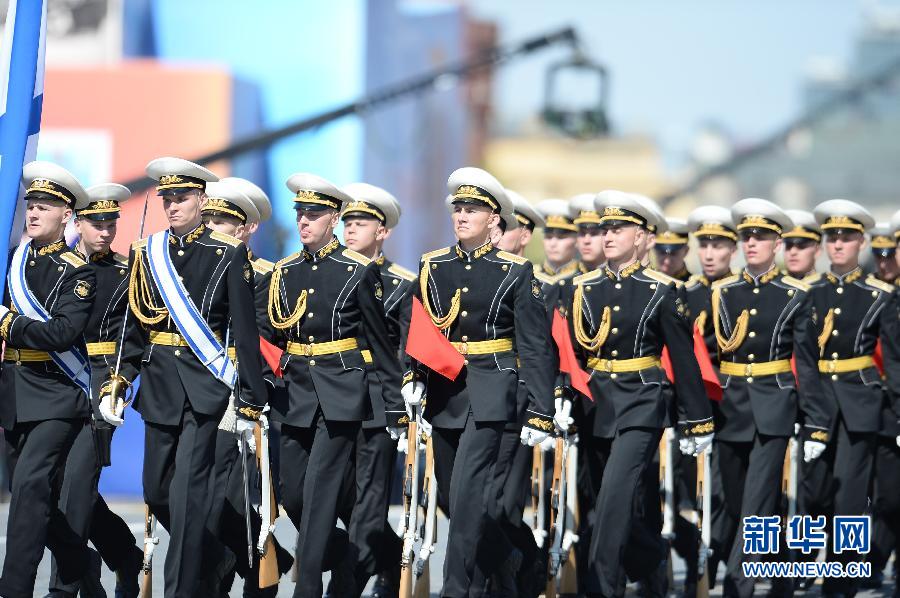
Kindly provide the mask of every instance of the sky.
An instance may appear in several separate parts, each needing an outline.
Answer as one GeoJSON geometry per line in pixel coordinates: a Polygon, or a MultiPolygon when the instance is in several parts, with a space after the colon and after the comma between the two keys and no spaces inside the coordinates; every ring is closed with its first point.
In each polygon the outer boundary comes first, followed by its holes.
{"type": "MultiPolygon", "coordinates": [[[[667,153],[685,150],[693,132],[704,122],[719,122],[744,143],[760,138],[797,114],[802,108],[803,80],[813,61],[828,56],[843,64],[851,58],[855,39],[863,28],[865,11],[871,10],[873,2],[858,0],[470,0],[466,3],[474,17],[495,21],[499,25],[501,41],[514,41],[569,25],[575,26],[590,56],[604,63],[610,71],[610,118],[619,133],[646,133],[655,137],[667,153]]],[[[510,64],[498,73],[494,90],[498,132],[512,129],[535,113],[541,107],[544,70],[550,64],[568,53],[560,47],[510,64]]],[[[899,3],[882,1],[882,5],[897,7],[899,3]]]]}

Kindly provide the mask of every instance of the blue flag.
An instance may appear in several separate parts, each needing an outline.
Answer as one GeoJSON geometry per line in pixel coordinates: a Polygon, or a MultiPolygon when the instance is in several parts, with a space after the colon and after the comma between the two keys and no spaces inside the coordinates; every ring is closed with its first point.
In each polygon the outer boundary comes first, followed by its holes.
{"type": "Polygon", "coordinates": [[[17,244],[22,233],[21,198],[24,191],[21,185],[22,168],[24,164],[34,160],[36,155],[43,96],[47,0],[9,0],[0,64],[2,71],[0,85],[0,257],[0,280],[5,281],[8,255],[10,247],[17,244]],[[21,216],[16,218],[17,208],[21,216]]]}

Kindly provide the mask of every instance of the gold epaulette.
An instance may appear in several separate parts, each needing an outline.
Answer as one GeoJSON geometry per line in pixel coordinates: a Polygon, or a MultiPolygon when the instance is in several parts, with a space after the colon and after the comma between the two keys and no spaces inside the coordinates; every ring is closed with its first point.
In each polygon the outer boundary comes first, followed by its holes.
{"type": "Polygon", "coordinates": [[[302,252],[296,252],[292,254],[283,258],[276,263],[273,268],[279,268],[285,264],[292,261],[301,255],[302,255],[302,252]]]}
{"type": "Polygon", "coordinates": [[[808,285],[812,285],[820,280],[822,275],[817,272],[805,276],[802,280],[802,282],[808,285]]]}
{"type": "Polygon", "coordinates": [[[573,277],[573,284],[577,285],[594,280],[602,275],[602,272],[596,271],[597,270],[590,272],[573,277]]]}
{"type": "Polygon", "coordinates": [[[434,257],[444,256],[450,252],[451,247],[445,247],[443,248],[426,253],[422,257],[422,261],[428,260],[434,257]]]}
{"type": "Polygon", "coordinates": [[[396,264],[391,264],[387,271],[399,277],[409,282],[415,281],[416,277],[415,273],[400,266],[396,264]]]}
{"type": "Polygon", "coordinates": [[[73,252],[65,252],[60,254],[60,258],[66,262],[70,265],[76,268],[82,267],[88,263],[79,256],[73,252]]]}
{"type": "Polygon", "coordinates": [[[520,265],[524,264],[529,263],[529,260],[523,256],[519,256],[502,250],[497,252],[497,257],[513,262],[520,265]]]}
{"type": "Polygon", "coordinates": [[[259,274],[263,275],[271,273],[274,268],[274,263],[270,261],[260,258],[255,259],[251,259],[251,263],[255,272],[259,274]]]}
{"type": "Polygon", "coordinates": [[[650,278],[664,284],[672,284],[678,287],[683,286],[683,282],[651,268],[644,268],[643,273],[650,278]]]}
{"type": "Polygon", "coordinates": [[[342,255],[355,261],[365,266],[369,264],[372,260],[364,255],[353,250],[348,248],[343,250],[342,255]]]}
{"type": "Polygon", "coordinates": [[[808,284],[791,276],[783,276],[782,279],[783,282],[788,285],[807,292],[811,289],[808,284]]]}
{"type": "Polygon", "coordinates": [[[230,235],[225,234],[218,231],[210,231],[210,237],[214,239],[225,243],[233,247],[236,247],[243,243],[242,241],[230,235]]]}
{"type": "Polygon", "coordinates": [[[716,281],[712,283],[711,288],[716,289],[729,285],[740,280],[740,276],[736,274],[721,279],[716,281]]]}
{"type": "Polygon", "coordinates": [[[146,238],[142,238],[132,243],[132,249],[137,250],[143,249],[147,245],[148,241],[148,239],[146,238]]]}
{"type": "Polygon", "coordinates": [[[870,274],[865,280],[865,283],[872,287],[878,289],[887,293],[892,293],[896,290],[896,286],[884,282],[878,279],[873,275],[870,274]]]}
{"type": "Polygon", "coordinates": [[[115,262],[121,265],[126,266],[128,265],[128,257],[117,253],[113,253],[113,258],[115,262]]]}
{"type": "Polygon", "coordinates": [[[539,266],[535,266],[533,274],[534,274],[535,279],[539,281],[544,284],[552,285],[556,283],[558,277],[548,275],[540,270],[539,266]]]}
{"type": "Polygon", "coordinates": [[[700,283],[699,275],[692,275],[684,284],[684,289],[690,289],[696,286],[700,283]]]}

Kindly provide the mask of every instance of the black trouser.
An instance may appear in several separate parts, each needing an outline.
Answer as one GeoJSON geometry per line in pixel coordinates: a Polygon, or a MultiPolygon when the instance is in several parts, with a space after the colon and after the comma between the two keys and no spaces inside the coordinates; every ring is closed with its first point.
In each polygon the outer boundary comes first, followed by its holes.
{"type": "Polygon", "coordinates": [[[357,595],[361,595],[369,578],[379,572],[386,571],[397,566],[402,548],[402,542],[393,530],[387,520],[392,481],[397,452],[397,441],[392,439],[385,428],[360,429],[356,449],[354,504],[350,518],[349,537],[355,563],[355,574],[357,595]]]}
{"type": "MultiPolygon", "coordinates": [[[[67,457],[59,503],[59,507],[65,515],[71,529],[82,537],[89,537],[110,569],[115,571],[127,564],[135,565],[142,560],[143,551],[137,547],[135,538],[128,526],[119,516],[111,512],[99,493],[97,487],[101,470],[96,443],[102,440],[91,431],[91,426],[84,426],[78,434],[67,457]]],[[[77,593],[79,585],[77,580],[69,584],[63,583],[58,574],[56,559],[52,558],[49,589],[77,593]]]]}
{"type": "Polygon", "coordinates": [[[869,560],[872,564],[873,573],[882,571],[889,560],[892,551],[896,553],[895,559],[900,558],[900,450],[895,437],[880,436],[877,442],[874,477],[873,526],[872,549],[869,555],[869,560]]]}
{"type": "Polygon", "coordinates": [[[441,596],[456,598],[468,596],[474,580],[477,566],[483,571],[493,571],[496,567],[495,562],[505,560],[503,556],[492,559],[488,553],[496,548],[497,553],[509,554],[509,545],[497,546],[497,538],[483,541],[485,527],[488,521],[488,506],[491,470],[496,459],[504,423],[477,423],[470,414],[463,429],[433,428],[434,464],[439,493],[438,500],[450,519],[444,568],[444,578],[441,596]]]}
{"type": "Polygon", "coordinates": [[[578,442],[578,473],[577,480],[578,502],[580,519],[578,532],[579,540],[575,547],[579,593],[586,592],[589,567],[589,555],[590,539],[593,533],[594,512],[601,485],[602,477],[609,459],[613,439],[594,436],[586,432],[580,432],[578,442]]]}
{"type": "MultiPolygon", "coordinates": [[[[877,435],[873,433],[856,433],[848,431],[843,418],[839,417],[835,435],[821,456],[810,463],[800,462],[802,479],[799,490],[799,512],[813,517],[824,515],[830,521],[834,515],[862,515],[867,507],[869,486],[874,464],[877,435]]],[[[854,593],[859,580],[849,578],[825,578],[823,588],[824,592],[854,593]]],[[[846,562],[863,558],[854,553],[844,552],[839,555],[833,555],[829,547],[829,560],[846,562]]]]}
{"type": "Polygon", "coordinates": [[[30,598],[33,594],[37,570],[46,545],[58,559],[60,578],[64,584],[79,580],[87,570],[88,562],[85,537],[72,530],[58,504],[65,459],[79,432],[86,427],[91,432],[86,419],[78,418],[19,423],[4,433],[11,464],[11,497],[8,516],[6,553],[0,585],[0,594],[6,598],[30,598]]]}
{"type": "Polygon", "coordinates": [[[697,526],[682,516],[681,511],[686,510],[694,511],[698,510],[697,500],[697,457],[682,454],[676,440],[669,448],[672,452],[674,489],[674,535],[671,546],[685,562],[686,569],[685,576],[685,585],[690,586],[696,582],[698,577],[697,569],[701,536],[697,526]]]}
{"type": "Polygon", "coordinates": [[[221,416],[196,413],[186,401],[181,424],[173,426],[145,422],[145,447],[143,481],[145,502],[170,535],[164,568],[166,598],[192,597],[197,595],[197,586],[201,575],[209,572],[221,559],[221,546],[206,528],[210,506],[209,485],[214,463],[216,430],[221,416]]]}
{"type": "Polygon", "coordinates": [[[322,595],[322,571],[328,548],[329,540],[336,522],[347,463],[352,457],[354,446],[360,427],[360,422],[347,422],[327,421],[319,409],[310,428],[299,428],[283,423],[281,429],[281,477],[283,506],[297,529],[299,536],[297,556],[297,582],[294,593],[295,598],[310,596],[318,598],[322,595]]]}
{"type": "Polygon", "coordinates": [[[610,453],[602,478],[599,493],[593,514],[593,526],[588,555],[588,568],[585,591],[590,595],[617,596],[624,594],[625,584],[626,546],[628,550],[628,562],[643,562],[642,568],[653,570],[665,556],[665,550],[660,538],[658,529],[651,529],[650,518],[639,513],[635,518],[635,505],[642,502],[639,493],[645,491],[642,477],[652,460],[659,441],[661,430],[648,428],[632,428],[625,430],[620,430],[612,441],[610,453]]]}
{"type": "Polygon", "coordinates": [[[743,576],[742,562],[760,560],[762,555],[743,555],[742,521],[745,516],[771,516],[776,514],[780,500],[783,467],[788,438],[769,436],[757,434],[752,442],[717,441],[716,446],[726,509],[730,518],[737,522],[727,563],[724,593],[726,597],[736,596],[745,597],[752,596],[755,580],[743,576]]]}
{"type": "Polygon", "coordinates": [[[491,550],[495,556],[479,560],[472,584],[480,590],[509,555],[511,548],[519,550],[523,557],[519,571],[530,572],[538,555],[538,549],[530,528],[522,521],[526,499],[529,494],[529,478],[531,471],[533,449],[522,444],[520,439],[521,429],[503,429],[496,459],[489,477],[489,496],[487,500],[487,518],[483,535],[497,543],[491,550]],[[484,565],[491,566],[493,570],[482,570],[484,565]]]}

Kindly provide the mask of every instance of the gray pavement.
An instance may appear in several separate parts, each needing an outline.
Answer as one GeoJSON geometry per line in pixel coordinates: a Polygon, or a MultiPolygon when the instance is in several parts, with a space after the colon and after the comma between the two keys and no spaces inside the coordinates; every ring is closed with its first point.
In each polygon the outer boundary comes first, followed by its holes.
{"type": "MultiPolygon", "coordinates": [[[[128,522],[138,542],[143,538],[143,504],[135,502],[111,502],[110,507],[128,522]]],[[[439,521],[438,538],[441,540],[431,561],[431,594],[436,597],[440,589],[441,576],[444,554],[442,543],[447,538],[447,521],[441,517],[439,521]]],[[[164,560],[168,537],[160,525],[159,532],[160,543],[155,552],[154,597],[163,598],[163,587],[162,564],[164,560]]],[[[281,517],[276,524],[276,535],[280,543],[286,547],[294,546],[296,541],[296,532],[289,520],[285,517],[281,517]]],[[[35,596],[44,596],[49,576],[50,564],[49,553],[46,552],[38,573],[35,596]]],[[[0,507],[0,556],[5,557],[6,545],[7,505],[3,503],[0,507]]],[[[857,596],[861,598],[891,597],[893,589],[893,580],[886,580],[884,587],[877,591],[872,590],[860,592],[857,596]]],[[[287,576],[282,579],[277,597],[291,597],[293,590],[293,584],[287,576]]],[[[115,582],[114,575],[104,567],[102,581],[111,598],[115,582]]],[[[674,573],[677,587],[680,586],[684,573],[683,563],[677,557],[674,562],[674,573]]],[[[238,597],[242,595],[242,580],[237,578],[229,596],[238,597]]],[[[399,507],[392,507],[390,521],[395,524],[399,520],[400,512],[399,507]]],[[[821,595],[818,585],[814,587],[806,596],[817,596],[821,595]]],[[[710,595],[721,596],[721,584],[710,595]]],[[[757,591],[761,596],[765,595],[765,588],[761,588],[757,591]]],[[[633,586],[629,586],[629,594],[633,594],[633,586]]],[[[723,571],[720,567],[720,580],[723,571]]],[[[327,573],[324,582],[327,584],[327,573]]]]}

